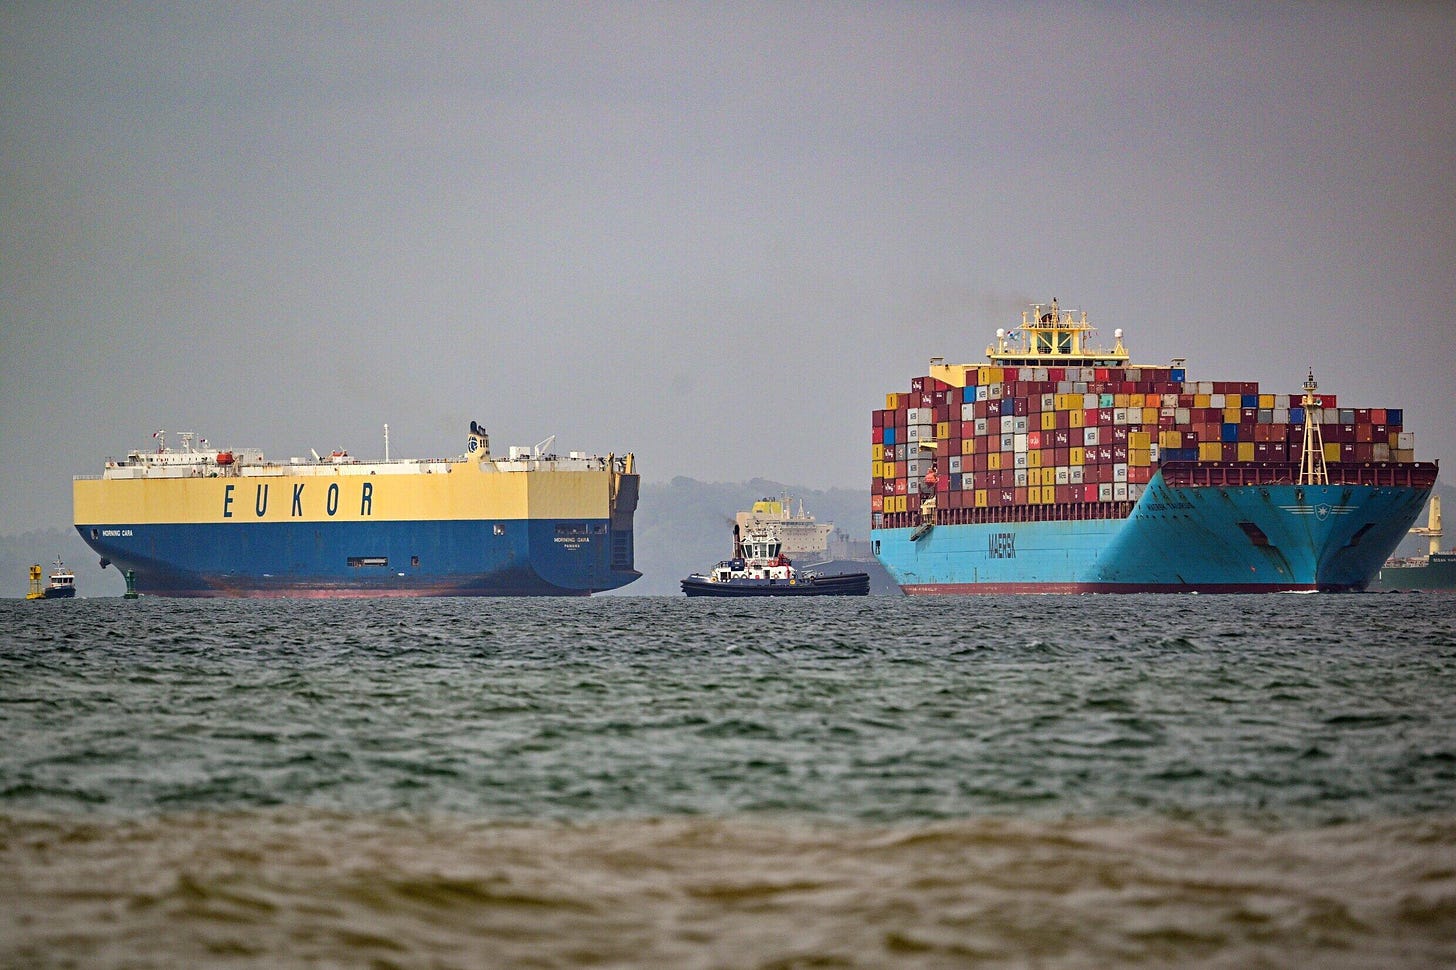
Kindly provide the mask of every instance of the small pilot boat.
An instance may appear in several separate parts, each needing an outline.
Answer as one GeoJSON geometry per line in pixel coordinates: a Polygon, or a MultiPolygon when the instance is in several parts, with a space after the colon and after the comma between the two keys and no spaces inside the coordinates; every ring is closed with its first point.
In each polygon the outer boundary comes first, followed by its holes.
{"type": "Polygon", "coordinates": [[[40,565],[31,565],[30,570],[30,588],[26,599],[47,599],[74,598],[76,590],[74,573],[64,566],[59,556],[55,561],[54,568],[49,577],[49,584],[42,588],[41,583],[42,571],[40,565]]]}

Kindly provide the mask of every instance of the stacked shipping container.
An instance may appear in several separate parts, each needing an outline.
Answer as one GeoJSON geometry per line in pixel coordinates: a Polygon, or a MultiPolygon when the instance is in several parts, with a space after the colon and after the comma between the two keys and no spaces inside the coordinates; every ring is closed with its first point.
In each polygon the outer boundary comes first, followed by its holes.
{"type": "MultiPolygon", "coordinates": [[[[1299,464],[1307,418],[1299,395],[1262,393],[1255,382],[1186,382],[1182,367],[973,367],[937,369],[946,375],[964,373],[963,385],[930,376],[914,378],[907,393],[888,393],[885,408],[873,412],[871,506],[874,528],[900,528],[920,521],[921,485],[935,462],[936,521],[943,523],[1125,517],[1162,462],[1299,464]]],[[[1317,414],[1327,463],[1414,462],[1414,445],[1399,409],[1341,409],[1334,395],[1321,395],[1317,414]]]]}

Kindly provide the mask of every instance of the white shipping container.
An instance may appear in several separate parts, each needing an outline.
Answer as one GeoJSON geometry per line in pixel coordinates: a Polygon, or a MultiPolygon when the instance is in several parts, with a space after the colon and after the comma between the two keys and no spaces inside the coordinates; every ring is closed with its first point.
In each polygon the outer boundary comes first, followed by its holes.
{"type": "Polygon", "coordinates": [[[984,385],[975,387],[975,401],[986,401],[989,397],[989,387],[984,385]]]}
{"type": "Polygon", "coordinates": [[[1226,403],[1226,395],[1214,393],[1210,395],[1210,407],[1219,409],[1223,409],[1228,406],[1226,403]]]}
{"type": "Polygon", "coordinates": [[[1014,471],[1014,487],[1027,487],[1028,479],[1028,471],[1023,468],[1019,468],[1014,471]]]}
{"type": "Polygon", "coordinates": [[[1109,483],[1103,483],[1098,485],[1098,497],[1099,501],[1113,501],[1113,484],[1109,483]]]}
{"type": "Polygon", "coordinates": [[[1013,435],[1013,446],[1012,450],[1019,453],[1025,453],[1028,449],[1028,436],[1025,432],[1013,435]]]}
{"type": "Polygon", "coordinates": [[[1128,418],[1128,408],[1115,408],[1113,411],[1113,425],[1126,425],[1129,423],[1128,418]]]}
{"type": "Polygon", "coordinates": [[[963,467],[963,460],[961,455],[953,455],[948,460],[948,471],[953,474],[961,472],[963,467]]]}
{"type": "Polygon", "coordinates": [[[1414,449],[1414,432],[1398,432],[1397,437],[1396,447],[1398,450],[1409,451],[1414,449]]]}
{"type": "Polygon", "coordinates": [[[1007,452],[1014,450],[1015,435],[1008,433],[1000,436],[1000,451],[1007,452]]]}
{"type": "Polygon", "coordinates": [[[977,437],[989,435],[989,419],[983,418],[979,418],[974,420],[974,432],[977,437]]]}
{"type": "Polygon", "coordinates": [[[1075,485],[1080,485],[1084,483],[1084,470],[1083,466],[1070,466],[1068,469],[1068,484],[1075,485]]]}
{"type": "Polygon", "coordinates": [[[1014,468],[1026,468],[1028,465],[1028,458],[1026,452],[1022,452],[1014,454],[1014,468]]]}
{"type": "Polygon", "coordinates": [[[1099,395],[1094,393],[1088,393],[1083,395],[1083,410],[1094,410],[1098,408],[1099,404],[1099,395]]]}
{"type": "Polygon", "coordinates": [[[1127,480],[1128,465],[1125,463],[1115,463],[1113,466],[1113,474],[1114,482],[1121,482],[1125,483],[1127,480]]]}
{"type": "Polygon", "coordinates": [[[1175,424],[1181,428],[1185,427],[1191,423],[1190,408],[1180,407],[1175,410],[1175,424]]]}
{"type": "Polygon", "coordinates": [[[1091,446],[1096,446],[1100,444],[1100,428],[1093,426],[1091,427],[1084,427],[1084,447],[1091,446]]]}
{"type": "Polygon", "coordinates": [[[1126,482],[1121,482],[1113,484],[1113,501],[1126,501],[1129,497],[1128,491],[1129,487],[1126,482]]]}
{"type": "Polygon", "coordinates": [[[1055,394],[1042,394],[1040,400],[1040,410],[1043,412],[1050,412],[1055,410],[1055,394]]]}
{"type": "Polygon", "coordinates": [[[1029,420],[1027,416],[1016,416],[1013,420],[1013,432],[1017,434],[1022,434],[1027,433],[1030,429],[1029,424],[1029,420]]]}
{"type": "Polygon", "coordinates": [[[1054,472],[1054,483],[1057,485],[1066,485],[1070,484],[1070,471],[1068,467],[1064,466],[1057,466],[1054,472]]]}

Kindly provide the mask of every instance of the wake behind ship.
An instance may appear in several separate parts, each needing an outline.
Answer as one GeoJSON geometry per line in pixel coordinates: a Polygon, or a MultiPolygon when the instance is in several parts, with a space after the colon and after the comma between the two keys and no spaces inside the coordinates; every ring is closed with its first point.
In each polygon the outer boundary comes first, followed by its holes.
{"type": "Polygon", "coordinates": [[[551,454],[551,438],[534,448],[512,447],[505,458],[491,456],[488,435],[472,421],[465,455],[454,458],[361,461],[339,451],[326,458],[268,461],[260,451],[193,448],[187,433],[180,451],[167,448],[163,432],[156,452],[133,452],[123,461],[107,461],[102,476],[77,476],[73,484],[74,523],[81,536],[107,563],[134,572],[136,589],[143,594],[178,596],[294,596],[301,597],[586,595],[623,586],[641,576],[633,567],[633,519],[640,485],[632,455],[551,454]]]}
{"type": "Polygon", "coordinates": [[[908,393],[891,393],[872,419],[872,551],[906,593],[1359,591],[1366,589],[1419,513],[1436,480],[1437,465],[1417,462],[1401,409],[1340,408],[1334,395],[1321,394],[1311,372],[1301,395],[1267,394],[1251,382],[1188,381],[1181,360],[1169,366],[1132,366],[1118,329],[1113,350],[1092,349],[1086,314],[1066,314],[1056,302],[1037,306],[1011,334],[999,329],[985,364],[951,365],[934,358],[927,375],[912,379],[908,393]]]}

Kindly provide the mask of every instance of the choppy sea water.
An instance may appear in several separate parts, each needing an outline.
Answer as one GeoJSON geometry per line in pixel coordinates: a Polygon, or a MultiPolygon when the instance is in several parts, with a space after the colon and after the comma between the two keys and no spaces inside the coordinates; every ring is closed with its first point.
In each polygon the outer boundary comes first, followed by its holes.
{"type": "Polygon", "coordinates": [[[564,600],[0,602],[0,967],[211,967],[1433,967],[1456,965],[1456,596],[1095,596],[732,602],[628,597],[564,600]]]}

